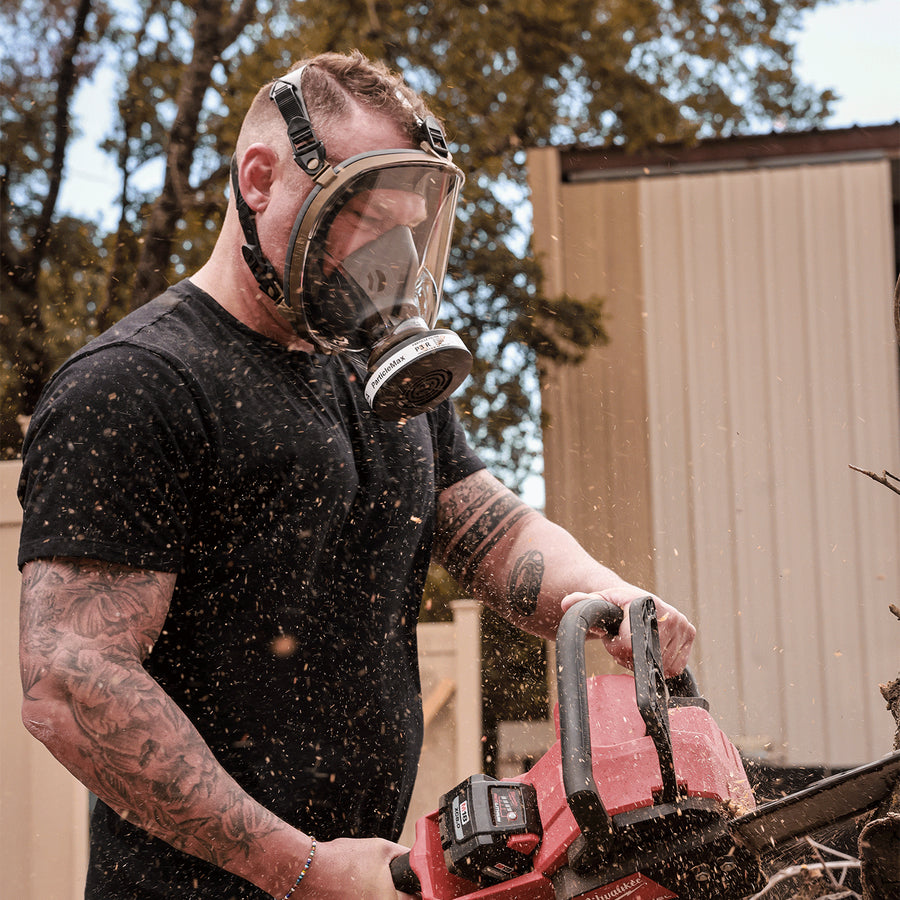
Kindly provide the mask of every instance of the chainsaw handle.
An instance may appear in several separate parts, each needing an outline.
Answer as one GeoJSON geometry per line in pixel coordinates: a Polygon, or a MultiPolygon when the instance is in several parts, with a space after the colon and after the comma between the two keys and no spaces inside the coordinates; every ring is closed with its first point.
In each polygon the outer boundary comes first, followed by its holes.
{"type": "Polygon", "coordinates": [[[670,697],[675,698],[692,698],[698,702],[686,705],[696,705],[708,709],[708,703],[703,699],[698,686],[690,669],[686,667],[682,672],[677,675],[667,678],[666,681],[670,697]]]}
{"type": "Polygon", "coordinates": [[[392,859],[390,863],[390,868],[395,888],[402,893],[417,894],[421,893],[421,884],[419,878],[410,865],[410,853],[407,852],[392,859]]]}
{"type": "Polygon", "coordinates": [[[560,744],[563,781],[568,804],[583,835],[594,834],[609,830],[609,820],[593,776],[585,656],[585,639],[590,629],[600,626],[612,635],[617,633],[624,617],[623,609],[605,600],[597,598],[579,601],[567,610],[560,623],[557,633],[557,675],[559,706],[560,744]]]}
{"type": "MultiPolygon", "coordinates": [[[[624,617],[622,608],[597,597],[573,604],[563,617],[557,633],[557,677],[558,683],[561,759],[564,785],[569,806],[583,834],[603,834],[609,832],[611,824],[593,776],[585,654],[585,638],[591,629],[601,627],[613,636],[618,632],[624,617]]],[[[669,695],[697,699],[690,701],[691,705],[706,705],[689,670],[664,682],[654,600],[648,595],[631,602],[629,609],[638,707],[656,747],[659,758],[665,796],[671,801],[678,791],[673,761],[667,711],[669,695]]]]}

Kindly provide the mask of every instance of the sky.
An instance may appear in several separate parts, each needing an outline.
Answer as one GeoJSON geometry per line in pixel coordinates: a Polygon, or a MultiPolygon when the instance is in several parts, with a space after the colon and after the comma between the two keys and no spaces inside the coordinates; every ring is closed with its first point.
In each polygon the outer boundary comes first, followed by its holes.
{"type": "MultiPolygon", "coordinates": [[[[803,80],[821,89],[830,88],[842,97],[825,127],[838,128],[867,124],[884,124],[900,121],[900,0],[840,0],[820,6],[803,16],[797,51],[799,72],[803,80]]],[[[119,185],[117,175],[109,158],[97,148],[111,128],[112,104],[105,111],[96,96],[112,93],[107,72],[93,91],[82,91],[75,99],[76,123],[82,134],[70,150],[66,165],[67,175],[60,198],[60,209],[97,222],[109,228],[114,227],[115,217],[111,207],[119,185]]],[[[162,179],[160,167],[159,172],[147,172],[148,188],[162,179]]]]}
{"type": "Polygon", "coordinates": [[[821,6],[805,16],[798,47],[799,72],[804,79],[820,89],[831,88],[843,97],[827,125],[832,128],[847,127],[859,124],[886,124],[900,120],[900,0],[843,0],[837,3],[821,6]]]}

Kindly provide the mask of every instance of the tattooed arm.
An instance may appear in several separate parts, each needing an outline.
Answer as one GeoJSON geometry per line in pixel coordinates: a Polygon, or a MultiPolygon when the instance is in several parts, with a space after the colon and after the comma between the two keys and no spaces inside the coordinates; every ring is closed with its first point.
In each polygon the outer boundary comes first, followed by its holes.
{"type": "MultiPolygon", "coordinates": [[[[439,498],[436,555],[460,584],[514,624],[541,637],[554,638],[563,611],[585,596],[599,596],[624,608],[632,601],[649,593],[628,583],[590,556],[566,530],[562,529],[526,505],[483,469],[443,491],[439,498]]],[[[660,636],[665,669],[670,675],[681,671],[686,663],[695,632],[689,621],[674,608],[655,597],[660,624],[660,636]]],[[[630,662],[630,635],[626,619],[617,638],[601,636],[609,652],[621,663],[630,662]]]]}
{"type": "MultiPolygon", "coordinates": [[[[20,627],[20,661],[24,694],[23,719],[27,728],[85,785],[120,814],[158,838],[244,878],[276,897],[284,897],[309,853],[310,839],[258,804],[224,771],[189,720],[142,666],[164,624],[176,576],[86,560],[55,559],[34,561],[24,567],[20,627]]],[[[387,863],[403,849],[387,841],[373,840],[338,840],[320,844],[304,888],[304,896],[322,898],[357,896],[396,899],[387,863]]]]}

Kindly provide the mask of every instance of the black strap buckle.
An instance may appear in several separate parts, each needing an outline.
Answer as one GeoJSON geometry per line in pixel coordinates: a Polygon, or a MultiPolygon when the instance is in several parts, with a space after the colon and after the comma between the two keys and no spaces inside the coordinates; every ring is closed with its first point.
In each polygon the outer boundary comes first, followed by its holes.
{"type": "Polygon", "coordinates": [[[443,130],[437,119],[433,116],[427,116],[421,123],[422,132],[426,142],[436,154],[446,159],[451,159],[451,153],[443,130]]]}
{"type": "Polygon", "coordinates": [[[301,94],[292,83],[279,79],[272,86],[270,96],[276,103],[287,125],[288,135],[292,145],[294,161],[311,177],[315,177],[327,166],[324,144],[316,138],[301,94]]]}
{"type": "Polygon", "coordinates": [[[309,120],[298,116],[291,119],[288,123],[288,135],[293,147],[293,156],[296,163],[309,175],[313,177],[321,171],[325,164],[325,153],[324,144],[316,139],[309,120]]]}

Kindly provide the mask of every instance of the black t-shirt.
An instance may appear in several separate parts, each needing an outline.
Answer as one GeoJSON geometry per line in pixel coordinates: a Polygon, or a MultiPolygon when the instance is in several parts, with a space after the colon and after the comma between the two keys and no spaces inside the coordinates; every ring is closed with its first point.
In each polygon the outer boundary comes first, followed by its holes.
{"type": "MultiPolygon", "coordinates": [[[[370,411],[363,394],[364,366],[352,359],[290,351],[242,325],[187,280],[132,314],[67,361],[44,392],[26,439],[20,497],[25,511],[18,563],[55,556],[94,558],[178,575],[169,615],[145,667],[194,722],[222,764],[251,795],[286,820],[326,841],[340,835],[398,837],[412,791],[422,734],[415,626],[430,555],[437,493],[483,466],[466,441],[451,403],[404,422],[383,422],[370,411]]],[[[172,894],[199,879],[213,890],[255,896],[221,882],[221,874],[127,826],[101,804],[94,817],[92,879],[96,897],[207,896],[207,892],[172,894]],[[159,881],[159,894],[135,892],[134,879],[140,871],[145,882],[159,881]]]]}

